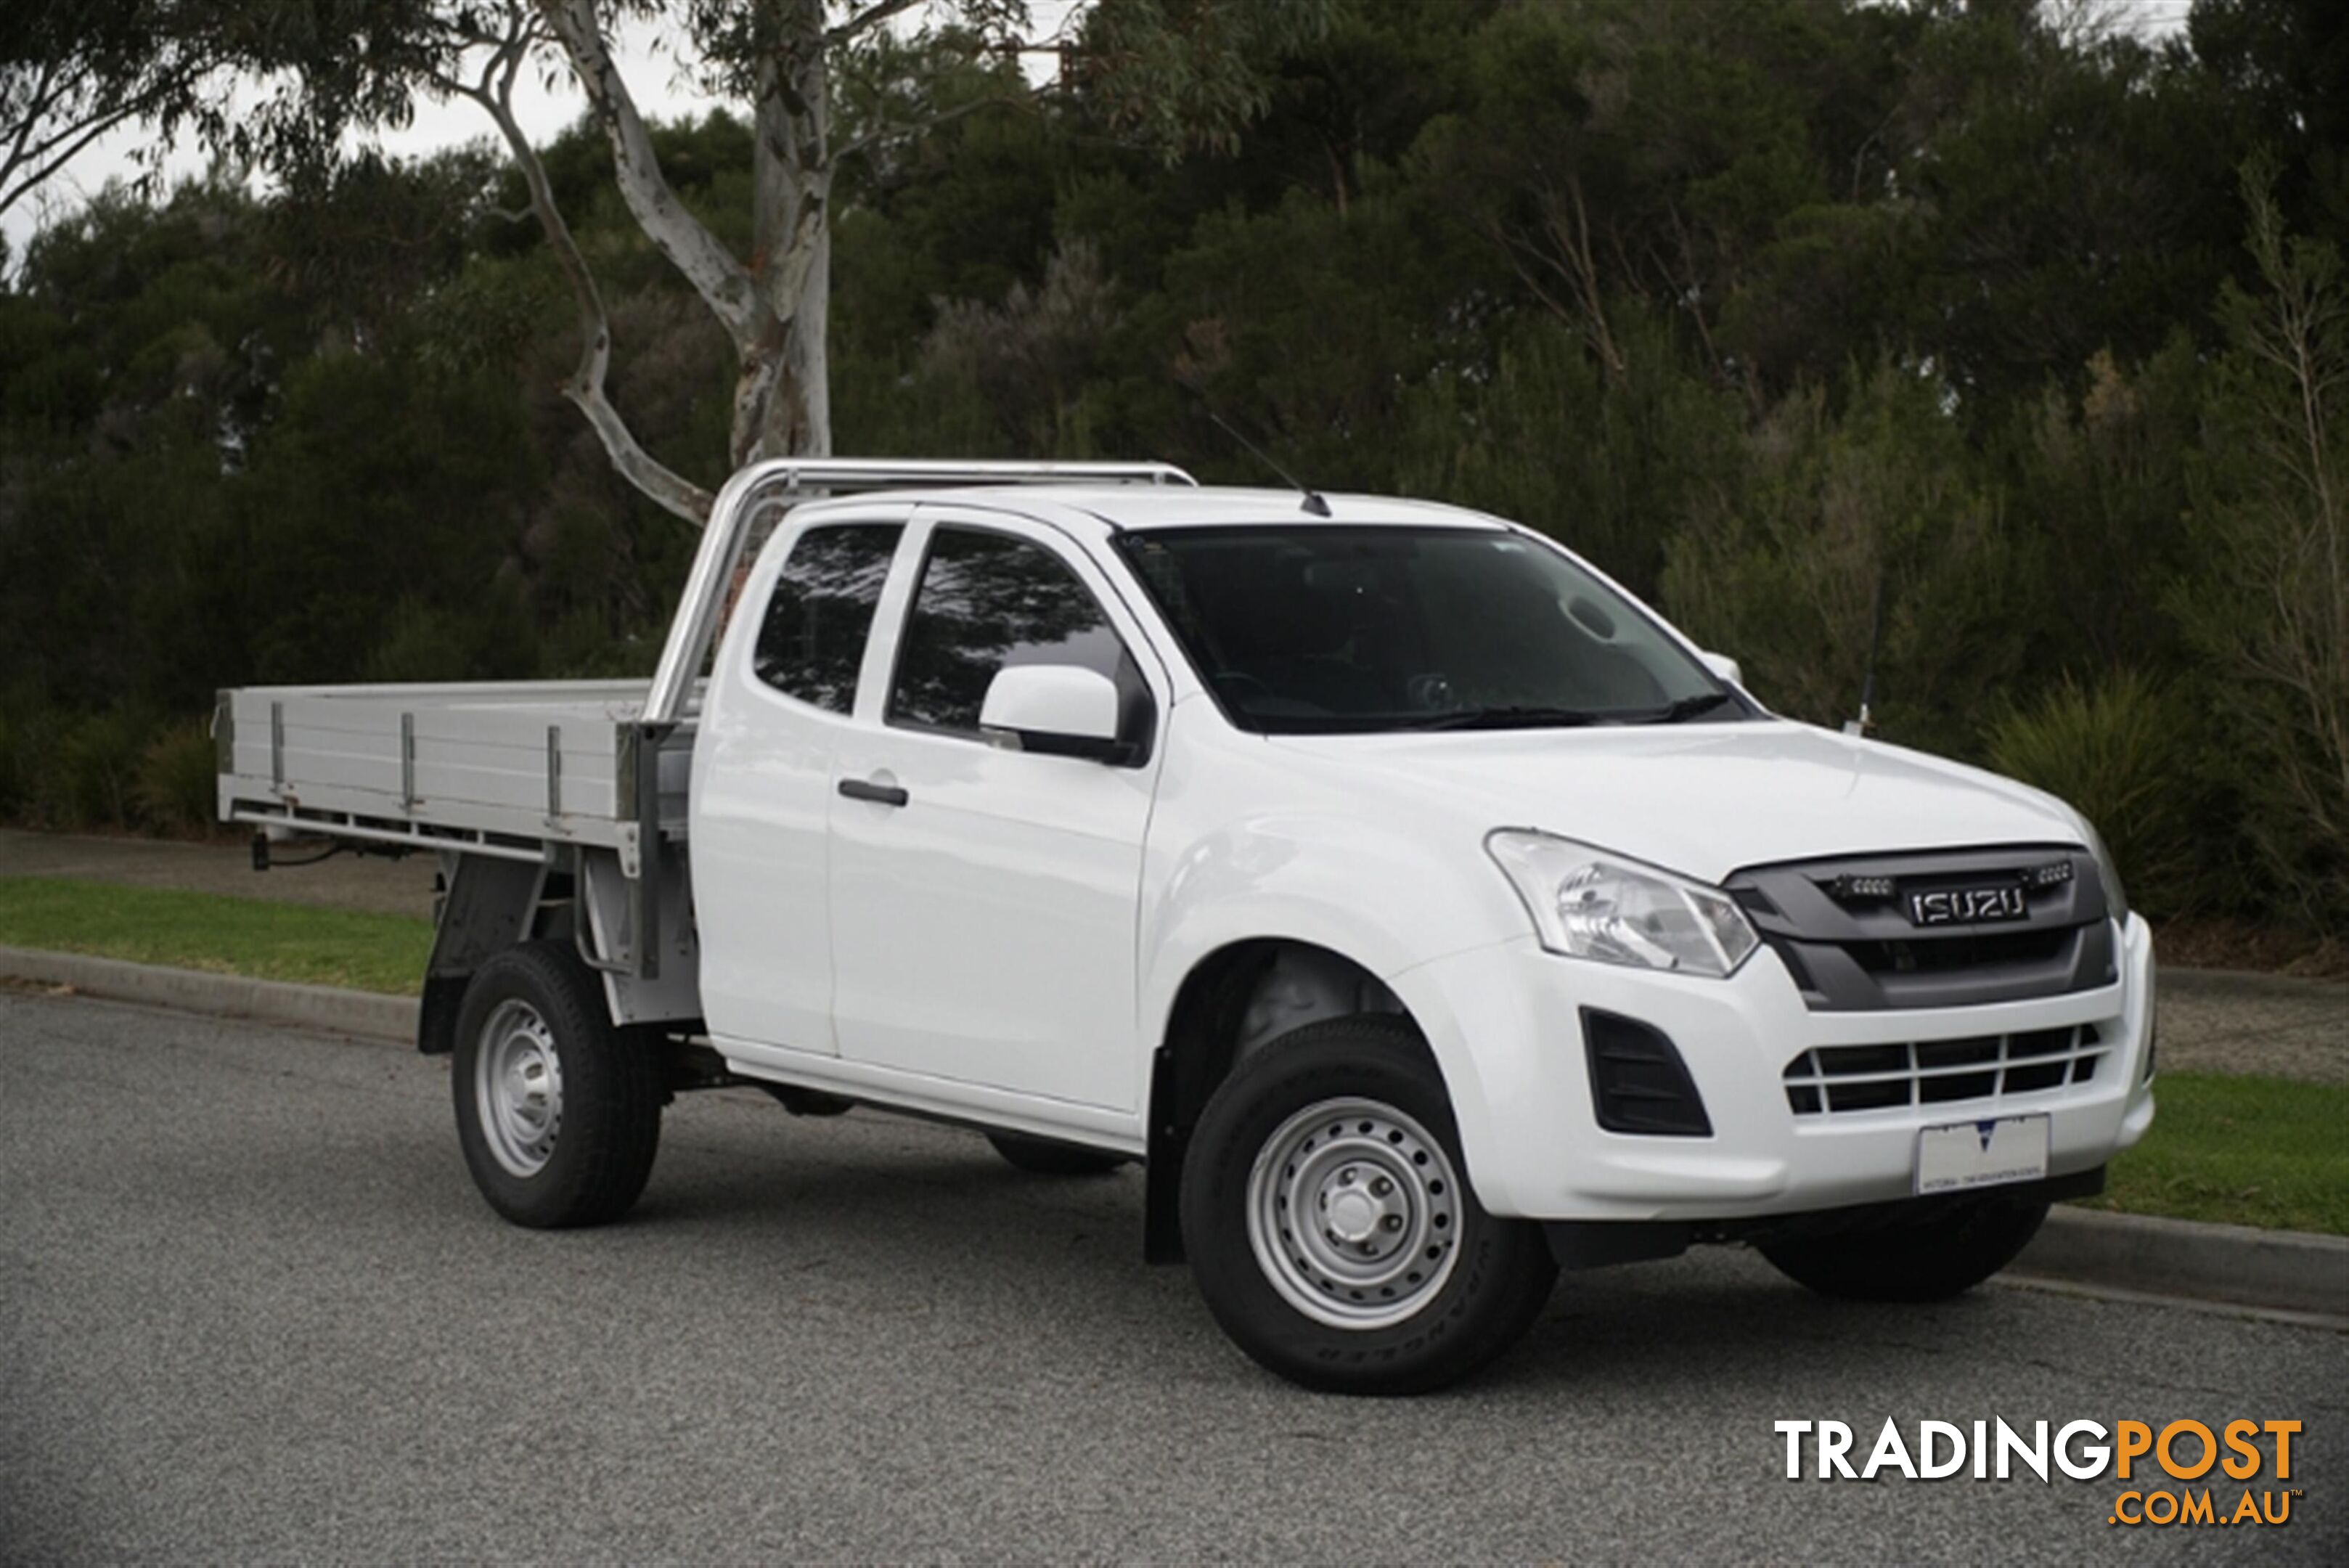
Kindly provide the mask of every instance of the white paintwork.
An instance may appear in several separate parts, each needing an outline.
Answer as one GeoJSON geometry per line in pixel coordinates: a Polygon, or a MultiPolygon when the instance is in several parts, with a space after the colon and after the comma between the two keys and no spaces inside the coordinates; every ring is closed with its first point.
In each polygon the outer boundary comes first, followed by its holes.
{"type": "Polygon", "coordinates": [[[1699,655],[1706,667],[1716,676],[1730,684],[1743,688],[1744,682],[1741,664],[1736,659],[1718,652],[1705,651],[1699,655]]]}
{"type": "MultiPolygon", "coordinates": [[[[738,614],[715,662],[693,760],[691,839],[698,867],[693,897],[701,932],[700,992],[703,1013],[745,1042],[805,1053],[837,1054],[833,1026],[833,959],[832,923],[826,898],[837,753],[851,719],[781,692],[755,677],[752,660],[759,617],[752,609],[738,614]]],[[[836,504],[823,519],[828,523],[904,526],[913,509],[904,503],[836,504]]],[[[737,605],[764,607],[773,591],[785,552],[769,549],[754,566],[737,605]]],[[[905,562],[909,541],[900,535],[898,559],[905,562]]]]}
{"type": "Polygon", "coordinates": [[[1002,669],[991,680],[981,707],[980,728],[1013,735],[1025,733],[1106,742],[1117,738],[1118,698],[1114,683],[1096,670],[1071,666],[1030,665],[1002,669]]]}
{"type": "Polygon", "coordinates": [[[1052,549],[1102,604],[1164,705],[1168,694],[1137,623],[1098,565],[1058,529],[995,514],[926,508],[906,539],[878,613],[854,720],[837,746],[835,775],[897,785],[909,796],[903,807],[833,796],[830,842],[834,1028],[842,1056],[874,1067],[999,1088],[1077,1106],[1107,1107],[1139,1116],[1145,1054],[1134,1050],[1136,893],[1161,752],[1141,768],[1001,749],[980,738],[890,725],[882,716],[887,676],[929,527],[940,521],[980,522],[1052,549]]]}
{"type": "MultiPolygon", "coordinates": [[[[1908,1195],[1920,1127],[1953,1119],[1947,1106],[1795,1119],[1777,1075],[1806,1045],[1946,1038],[2094,1021],[2115,1051],[2096,1080],[2041,1096],[2055,1174],[2094,1166],[2143,1133],[2152,1105],[2141,1078],[2152,959],[2143,922],[2127,921],[2118,984],[2070,997],[1896,1015],[1810,1012],[1778,960],[1764,950],[1726,981],[1628,970],[1545,953],[1482,841],[1500,826],[1547,829],[1711,883],[1742,866],[1832,854],[2087,841],[2076,814],[2044,794],[1944,760],[1787,722],[1367,735],[1254,735],[1226,721],[1112,547],[1116,528],[1311,522],[1285,492],[962,492],[920,507],[877,615],[854,717],[833,734],[833,774],[905,789],[904,807],[832,797],[827,892],[836,1062],[761,1032],[759,999],[709,982],[723,948],[771,955],[808,938],[807,878],[754,856],[698,858],[708,1017],[715,1042],[740,1071],[1131,1151],[1145,1147],[1147,1071],[1185,977],[1227,943],[1277,936],[1336,950],[1386,982],[1428,1036],[1454,1098],[1471,1182],[1495,1213],[1542,1218],[1707,1218],[1787,1211],[1908,1195]],[[1021,753],[884,722],[880,703],[933,513],[1028,535],[1060,552],[1108,608],[1160,702],[1151,762],[1141,770],[1021,753]],[[1651,1020],[1679,1042],[1717,1129],[1712,1139],[1634,1138],[1597,1132],[1576,1019],[1586,1004],[1651,1020]]],[[[738,790],[719,751],[774,719],[771,705],[738,711],[737,634],[729,638],[704,719],[694,826],[738,790]]],[[[1331,524],[1511,525],[1456,508],[1337,495],[1331,524]]],[[[988,722],[1031,727],[1060,672],[1031,667],[990,691],[988,722]]],[[[832,514],[816,503],[771,542],[753,595],[801,527],[832,514]]],[[[1727,679],[1736,666],[1682,643],[1727,679]]]]}
{"type": "MultiPolygon", "coordinates": [[[[1742,867],[1823,855],[2091,840],[2080,817],[2048,794],[1940,759],[1784,721],[1528,731],[1260,736],[1228,723],[1115,551],[1118,529],[1317,523],[1291,492],[1133,486],[948,491],[808,503],[787,516],[750,572],[740,604],[763,605],[792,542],[810,524],[878,517],[905,525],[864,653],[854,712],[834,714],[779,694],[750,672],[757,614],[740,612],[719,645],[698,718],[661,753],[663,800],[690,779],[690,818],[664,810],[666,836],[689,836],[700,1017],[738,1073],[1132,1153],[1145,1149],[1151,1061],[1185,980],[1229,943],[1277,937],[1332,950],[1372,974],[1424,1033],[1450,1089],[1470,1182],[1494,1213],[1550,1219],[1719,1219],[1896,1199],[1909,1193],[1920,1130],[1963,1116],[1948,1106],[1796,1118],[1788,1113],[1779,1072],[1807,1046],[1944,1039],[2094,1023],[2113,1053],[2095,1077],[1998,1110],[2045,1112],[2051,1172],[2089,1168],[2143,1135],[2153,1111],[2141,1071],[2150,1035],[2153,954],[2143,921],[2125,921],[2114,985],[2048,1000],[1891,1013],[1811,1012],[1776,956],[1764,950],[1724,981],[1628,969],[1547,953],[1483,843],[1497,826],[1556,833],[1706,883],[1742,867]],[[1022,535],[1058,553],[1103,606],[1155,702],[1146,761],[1137,767],[1043,754],[885,722],[882,701],[930,528],[944,518],[1022,535]],[[1577,1019],[1584,1006],[1648,1020],[1678,1043],[1715,1128],[1708,1139],[1637,1138],[1597,1131],[1577,1019]],[[841,796],[843,781],[905,790],[902,806],[841,796]]],[[[327,832],[470,834],[513,853],[602,845],[628,867],[637,829],[620,813],[614,736],[637,712],[644,687],[291,689],[235,693],[223,808],[347,812],[327,832]],[[558,725],[563,811],[545,810],[547,728],[558,725]],[[402,799],[399,715],[414,714],[413,800],[402,799]],[[272,703],[286,733],[273,755],[272,703]]],[[[1099,678],[1030,665],[999,680],[982,716],[1001,726],[1098,736],[1117,705],[1099,678]]],[[[1327,524],[1514,528],[1497,518],[1428,504],[1337,494],[1327,524]]],[[[661,985],[681,1008],[695,977],[664,971],[661,985]]],[[[1682,645],[1734,683],[1735,662],[1682,645]]]]}

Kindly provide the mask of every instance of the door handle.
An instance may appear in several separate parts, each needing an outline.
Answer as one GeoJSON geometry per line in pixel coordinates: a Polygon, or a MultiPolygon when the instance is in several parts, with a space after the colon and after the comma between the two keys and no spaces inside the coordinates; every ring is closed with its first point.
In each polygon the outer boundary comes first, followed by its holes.
{"type": "Polygon", "coordinates": [[[853,778],[843,778],[837,784],[838,793],[844,797],[897,807],[905,806],[909,801],[908,792],[901,786],[853,778]]]}

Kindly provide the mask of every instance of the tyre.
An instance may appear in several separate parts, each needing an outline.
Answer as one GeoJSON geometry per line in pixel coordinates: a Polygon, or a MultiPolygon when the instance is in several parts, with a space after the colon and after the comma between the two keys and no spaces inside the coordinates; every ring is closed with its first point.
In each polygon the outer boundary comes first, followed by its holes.
{"type": "Polygon", "coordinates": [[[1304,1026],[1245,1060],[1214,1093],[1194,1133],[1181,1175],[1181,1231],[1203,1296],[1226,1334],[1263,1366],[1305,1387],[1351,1394],[1394,1395],[1430,1391],[1464,1377],[1514,1345],[1539,1314],[1557,1271],[1537,1226],[1488,1216],[1464,1179],[1456,1128],[1440,1075],[1417,1033],[1402,1018],[1366,1014],[1304,1026]]]}
{"type": "Polygon", "coordinates": [[[1105,1175],[1130,1162],[1129,1157],[1077,1146],[1010,1134],[988,1134],[988,1141],[1005,1161],[1025,1173],[1061,1177],[1082,1177],[1105,1175]]]}
{"type": "Polygon", "coordinates": [[[1971,1289],[2009,1264],[2037,1232],[2049,1206],[1985,1197],[1961,1201],[1925,1218],[1839,1236],[1763,1245],[1757,1249],[1776,1268],[1799,1283],[1826,1296],[1856,1301],[1917,1303],[1946,1300],[1971,1289]]]}
{"type": "Polygon", "coordinates": [[[473,1179],[490,1205],[509,1220],[536,1229],[600,1224],[621,1216],[640,1195],[654,1162],[665,1096],[657,1053],[641,1035],[611,1025],[600,982],[566,943],[540,940],[508,950],[483,963],[468,986],[459,1020],[452,1065],[452,1092],[460,1147],[473,1179]]]}

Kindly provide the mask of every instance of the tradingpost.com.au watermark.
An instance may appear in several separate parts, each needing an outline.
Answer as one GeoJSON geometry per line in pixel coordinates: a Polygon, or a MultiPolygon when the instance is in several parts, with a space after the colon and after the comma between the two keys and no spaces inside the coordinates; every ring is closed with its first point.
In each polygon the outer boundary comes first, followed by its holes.
{"type": "Polygon", "coordinates": [[[2083,1482],[2107,1479],[2120,1486],[2107,1511],[2107,1523],[2117,1526],[2285,1526],[2303,1489],[2283,1487],[2292,1478],[2292,1439],[2302,1430],[2300,1419],[2173,1420],[2159,1426],[2134,1419],[2033,1423],[2027,1436],[2002,1418],[1961,1424],[1930,1418],[1916,1422],[1911,1441],[1897,1418],[1887,1417],[1865,1458],[1858,1457],[1853,1428],[1837,1420],[1784,1419],[1773,1423],[1785,1445],[1785,1479],[1942,1480],[1968,1475],[1974,1480],[2031,1479],[2049,1483],[2056,1473],[2083,1482]],[[2273,1442],[2272,1466],[2258,1440],[2264,1437],[2273,1442]]]}

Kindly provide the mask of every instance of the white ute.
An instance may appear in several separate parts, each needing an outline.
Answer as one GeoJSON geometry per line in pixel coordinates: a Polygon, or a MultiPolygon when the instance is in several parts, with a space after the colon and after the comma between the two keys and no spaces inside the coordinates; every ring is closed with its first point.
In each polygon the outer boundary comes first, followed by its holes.
{"type": "Polygon", "coordinates": [[[1375,497],[1198,487],[1164,466],[800,460],[746,469],[722,493],[652,682],[247,689],[223,694],[218,722],[224,819],[443,858],[440,924],[424,989],[420,1048],[450,1053],[462,1153],[491,1205],[532,1227],[612,1220],[643,1189],[673,1093],[753,1083],[801,1115],[871,1105],[972,1125],[1020,1168],[1071,1176],[1145,1160],[1144,1254],[1190,1262],[1209,1309],[1249,1355],[1302,1385],[1361,1393],[1433,1389],[1499,1355],[1537,1316],[1557,1272],[1743,1241],[1804,1285],[1839,1296],[1925,1302],[1969,1289],[2012,1260],[2057,1198],[2089,1192],[2153,1116],[2152,946],[2091,826],[2057,799],[1973,768],[1773,716],[1710,656],[1568,551],[1526,527],[1449,506],[1375,497]]]}

